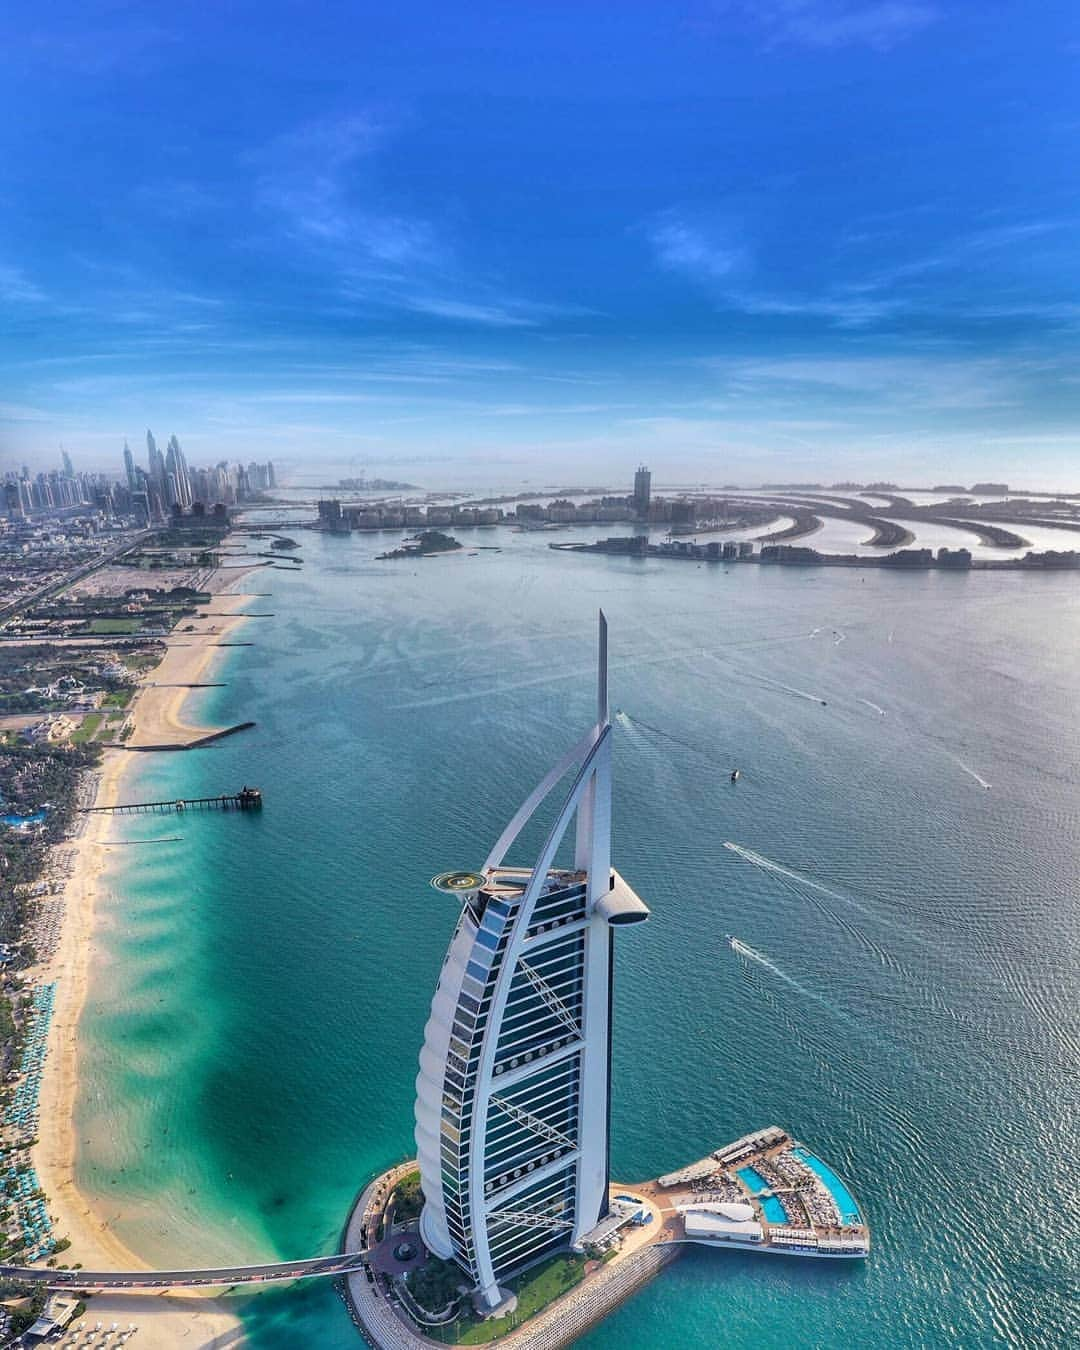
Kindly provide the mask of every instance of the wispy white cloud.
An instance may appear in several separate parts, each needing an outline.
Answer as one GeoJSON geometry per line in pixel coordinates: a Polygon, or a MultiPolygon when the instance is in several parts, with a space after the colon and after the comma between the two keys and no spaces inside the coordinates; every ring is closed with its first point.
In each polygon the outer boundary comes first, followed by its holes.
{"type": "Polygon", "coordinates": [[[47,298],[37,285],[29,279],[21,269],[10,265],[0,264],[0,300],[11,303],[22,304],[41,304],[47,298]]]}
{"type": "Polygon", "coordinates": [[[580,316],[587,312],[578,306],[558,306],[507,296],[462,300],[443,296],[418,293],[406,293],[401,296],[400,302],[403,307],[418,313],[428,314],[445,319],[494,327],[535,327],[553,318],[563,316],[580,316]]]}
{"type": "Polygon", "coordinates": [[[897,305],[887,298],[857,294],[832,293],[820,295],[774,294],[759,289],[754,280],[752,251],[745,241],[734,239],[731,227],[705,227],[678,211],[669,210],[645,225],[656,263],[666,270],[681,273],[711,294],[719,307],[765,316],[817,316],[843,327],[860,327],[889,316],[897,305]]]}
{"type": "Polygon", "coordinates": [[[385,150],[392,133],[390,122],[371,113],[353,113],[303,124],[247,157],[256,170],[254,189],[256,206],[281,226],[287,238],[320,256],[355,286],[362,282],[403,280],[413,269],[434,267],[448,262],[448,254],[432,221],[394,209],[378,186],[377,155],[385,150]]]}
{"type": "Polygon", "coordinates": [[[534,326],[538,319],[503,305],[477,303],[430,296],[413,295],[405,298],[405,307],[417,312],[448,319],[498,327],[534,326]]]}
{"type": "Polygon", "coordinates": [[[816,296],[779,296],[763,294],[748,290],[730,294],[728,300],[731,306],[747,313],[768,316],[799,316],[823,318],[842,328],[860,328],[891,317],[903,307],[897,300],[856,294],[834,293],[816,296]]]}
{"type": "MultiPolygon", "coordinates": [[[[658,266],[691,278],[721,308],[768,317],[817,318],[841,329],[861,329],[910,318],[975,322],[1015,319],[1074,326],[1080,319],[1080,303],[1059,295],[1040,295],[1030,282],[1031,263],[1038,258],[1045,273],[1054,255],[1051,250],[1075,228],[1073,220],[1048,218],[985,225],[942,239],[932,251],[874,265],[861,245],[882,243],[876,236],[843,231],[844,267],[835,269],[837,279],[819,289],[795,285],[781,292],[762,284],[759,277],[769,269],[757,263],[751,245],[727,227],[706,227],[674,209],[648,221],[644,228],[658,266]],[[1010,290],[1009,269],[1020,279],[1010,290]],[[972,286],[971,281],[985,275],[985,286],[972,286]]],[[[888,250],[895,253],[895,240],[889,239],[888,250]]]]}
{"type": "Polygon", "coordinates": [[[730,277],[745,265],[746,259],[744,250],[716,237],[678,212],[671,209],[658,217],[646,228],[659,265],[671,270],[682,272],[697,279],[714,280],[730,277]]]}
{"type": "Polygon", "coordinates": [[[39,422],[50,422],[53,418],[52,414],[31,406],[17,403],[0,402],[0,422],[18,423],[39,422]]]}
{"type": "Polygon", "coordinates": [[[1055,378],[1055,368],[1040,360],[866,354],[862,355],[799,356],[755,359],[711,358],[704,363],[721,379],[722,387],[736,398],[782,407],[805,408],[808,399],[816,399],[837,411],[861,417],[894,417],[899,409],[921,413],[969,412],[1025,406],[1035,382],[1055,378]]]}
{"type": "Polygon", "coordinates": [[[452,323],[497,328],[535,327],[563,313],[582,312],[522,299],[494,286],[488,278],[471,276],[454,245],[452,229],[444,223],[399,210],[379,187],[378,158],[390,152],[394,128],[387,119],[362,112],[303,125],[250,157],[257,170],[255,189],[257,205],[281,223],[288,238],[328,265],[338,298],[370,308],[399,309],[452,323]]]}
{"type": "Polygon", "coordinates": [[[762,26],[771,44],[791,44],[826,50],[859,45],[882,53],[913,37],[937,20],[939,12],[935,6],[915,0],[736,0],[721,7],[728,10],[738,9],[762,26]]]}

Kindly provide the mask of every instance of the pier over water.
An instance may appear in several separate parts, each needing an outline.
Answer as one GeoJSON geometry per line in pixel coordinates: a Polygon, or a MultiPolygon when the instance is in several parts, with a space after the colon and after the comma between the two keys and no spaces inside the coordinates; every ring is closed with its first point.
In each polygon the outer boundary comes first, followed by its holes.
{"type": "Polygon", "coordinates": [[[260,789],[245,785],[237,792],[197,798],[133,803],[122,803],[111,805],[80,808],[80,814],[181,813],[188,809],[259,810],[262,806],[262,795],[260,789]]]}

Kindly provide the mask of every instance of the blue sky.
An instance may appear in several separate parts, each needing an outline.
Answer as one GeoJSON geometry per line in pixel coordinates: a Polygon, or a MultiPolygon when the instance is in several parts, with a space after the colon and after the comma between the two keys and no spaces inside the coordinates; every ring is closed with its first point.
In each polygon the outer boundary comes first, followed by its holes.
{"type": "Polygon", "coordinates": [[[664,481],[751,481],[888,474],[910,483],[995,473],[1029,484],[1080,483],[1079,11],[1075,3],[929,0],[702,0],[374,5],[370,0],[8,3],[0,71],[0,462],[53,463],[61,440],[83,467],[115,468],[122,439],[177,432],[194,463],[254,456],[395,472],[427,482],[613,479],[644,457],[664,481]]]}

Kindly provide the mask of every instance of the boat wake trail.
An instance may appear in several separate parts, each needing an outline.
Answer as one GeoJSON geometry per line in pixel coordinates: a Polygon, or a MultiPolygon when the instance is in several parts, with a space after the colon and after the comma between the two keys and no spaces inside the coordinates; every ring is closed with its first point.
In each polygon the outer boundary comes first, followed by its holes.
{"type": "Polygon", "coordinates": [[[946,752],[956,765],[965,773],[976,781],[980,786],[986,790],[992,789],[992,784],[979,775],[979,774],[950,752],[946,752]]]}
{"type": "Polygon", "coordinates": [[[902,958],[884,946],[861,926],[849,920],[821,901],[821,895],[855,910],[873,923],[884,927],[907,941],[913,941],[922,946],[932,946],[915,933],[910,926],[899,923],[880,913],[872,906],[861,902],[850,895],[841,893],[731,841],[725,841],[723,847],[760,869],[775,876],[783,886],[799,898],[811,904],[870,950],[885,964],[900,972],[907,970],[902,958]]]}
{"type": "Polygon", "coordinates": [[[846,1024],[861,1036],[877,1045],[890,1054],[911,1061],[911,1056],[891,1042],[875,1033],[864,1023],[846,1012],[790,975],[767,956],[736,937],[728,936],[728,946],[739,956],[760,966],[792,989],[802,998],[811,1000],[823,1009],[846,1024]]]}
{"type": "Polygon", "coordinates": [[[827,706],[827,701],[819,695],[787,685],[756,673],[748,673],[732,671],[736,678],[742,678],[759,686],[780,692],[818,704],[822,706],[827,706]]]}
{"type": "Polygon", "coordinates": [[[811,1000],[833,1015],[859,1030],[873,1040],[879,1039],[875,1036],[853,1018],[787,973],[767,956],[732,935],[728,940],[730,948],[738,955],[761,966],[792,989],[802,997],[811,1000]]]}
{"type": "Polygon", "coordinates": [[[738,955],[755,962],[768,970],[803,996],[814,1000],[833,1010],[831,1005],[790,976],[766,956],[741,940],[733,936],[729,938],[729,946],[738,955]]]}
{"type": "Polygon", "coordinates": [[[759,675],[751,677],[759,683],[796,697],[804,699],[823,706],[827,706],[827,701],[818,695],[768,679],[759,675]]]}
{"type": "Polygon", "coordinates": [[[857,701],[877,712],[882,717],[887,715],[886,710],[870,700],[863,698],[859,698],[857,701]]]}
{"type": "Polygon", "coordinates": [[[801,886],[808,887],[839,901],[851,903],[849,897],[832,890],[758,854],[731,841],[725,841],[723,847],[764,870],[780,876],[785,877],[801,886]]]}
{"type": "Polygon", "coordinates": [[[698,745],[673,734],[665,730],[619,710],[615,715],[615,719],[623,728],[632,733],[638,733],[642,730],[653,735],[680,746],[712,763],[718,762],[715,757],[709,754],[698,745]]]}
{"type": "Polygon", "coordinates": [[[822,706],[827,706],[827,701],[819,695],[793,687],[771,679],[756,672],[746,672],[733,669],[728,663],[723,661],[712,652],[702,648],[699,654],[723,666],[728,672],[729,677],[741,679],[816,703],[822,706]]]}

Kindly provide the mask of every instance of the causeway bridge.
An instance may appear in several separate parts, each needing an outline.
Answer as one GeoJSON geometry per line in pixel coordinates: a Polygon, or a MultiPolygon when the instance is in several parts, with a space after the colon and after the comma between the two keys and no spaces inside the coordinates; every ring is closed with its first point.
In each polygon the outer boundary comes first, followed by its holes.
{"type": "Polygon", "coordinates": [[[213,1287],[280,1282],[317,1278],[334,1278],[358,1271],[363,1267],[363,1255],[356,1251],[295,1261],[276,1262],[254,1265],[206,1269],[164,1271],[152,1270],[103,1272],[0,1264],[0,1278],[47,1286],[51,1289],[142,1291],[161,1291],[167,1289],[213,1287]]]}

